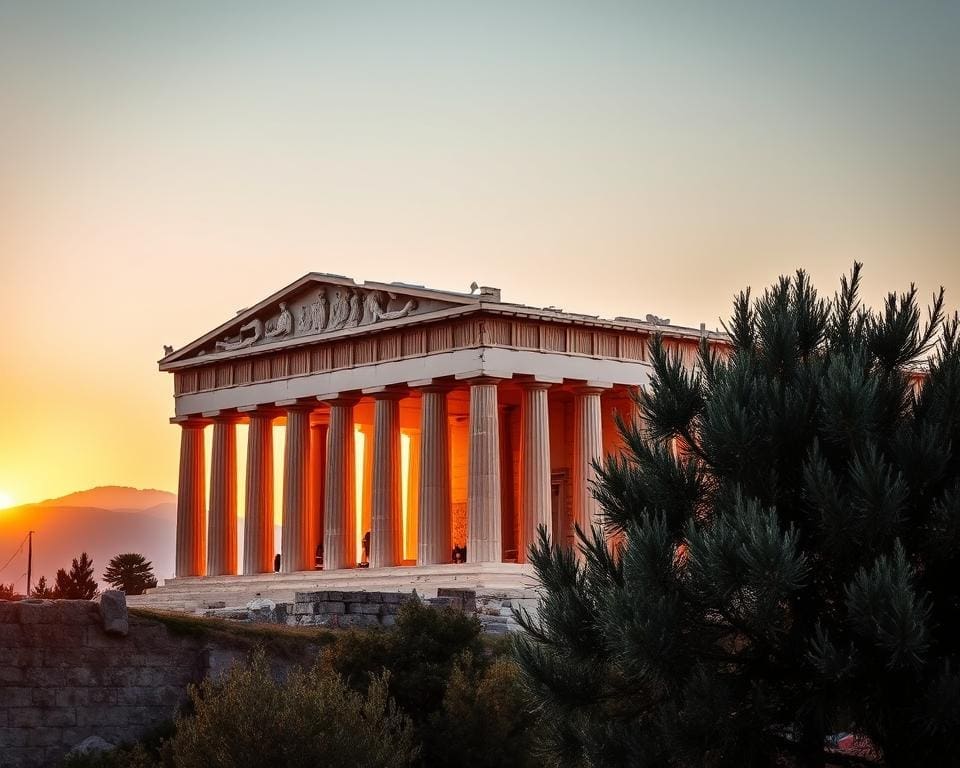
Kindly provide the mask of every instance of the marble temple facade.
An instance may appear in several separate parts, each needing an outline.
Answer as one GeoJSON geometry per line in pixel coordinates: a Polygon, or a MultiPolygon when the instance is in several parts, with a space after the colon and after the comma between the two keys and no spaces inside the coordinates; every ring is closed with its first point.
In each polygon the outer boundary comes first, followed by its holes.
{"type": "Polygon", "coordinates": [[[621,446],[614,414],[635,418],[634,391],[649,382],[648,341],[657,332],[690,364],[702,339],[725,346],[723,335],[674,326],[656,317],[608,319],[504,302],[496,288],[480,288],[466,294],[397,283],[359,283],[337,276],[312,272],[179,350],[168,348],[159,368],[174,375],[175,415],[171,421],[181,427],[176,554],[177,578],[272,572],[277,551],[282,572],[348,569],[362,563],[374,567],[447,564],[465,550],[466,563],[521,562],[540,525],[564,544],[572,542],[574,525],[596,522],[599,508],[591,493],[592,462],[621,446]],[[238,455],[237,427],[246,429],[245,455],[238,455]],[[274,426],[285,426],[283,442],[274,448],[274,426]],[[242,513],[243,548],[238,551],[238,513],[242,513]],[[205,431],[213,438],[208,465],[205,431]],[[244,492],[238,497],[238,473],[242,473],[244,492]],[[273,533],[276,519],[281,521],[281,536],[273,533]]]}

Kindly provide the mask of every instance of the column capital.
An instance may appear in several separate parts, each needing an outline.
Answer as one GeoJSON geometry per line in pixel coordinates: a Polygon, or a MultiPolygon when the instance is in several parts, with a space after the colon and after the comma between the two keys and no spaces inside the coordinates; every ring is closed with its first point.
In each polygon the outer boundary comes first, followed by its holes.
{"type": "Polygon", "coordinates": [[[438,379],[423,379],[406,382],[408,387],[420,393],[446,393],[452,391],[456,388],[457,384],[453,381],[438,379]]]}
{"type": "Polygon", "coordinates": [[[524,390],[548,390],[553,386],[563,382],[561,381],[547,381],[537,378],[538,379],[522,380],[517,382],[520,388],[524,390]]]}
{"type": "Polygon", "coordinates": [[[511,378],[510,374],[501,375],[477,372],[463,375],[457,374],[456,379],[471,386],[480,385],[498,385],[504,381],[511,378]]]}
{"type": "Polygon", "coordinates": [[[242,416],[250,418],[258,417],[259,418],[276,418],[283,415],[285,409],[279,408],[272,404],[257,404],[255,405],[241,406],[237,408],[237,412],[242,416]]]}
{"type": "Polygon", "coordinates": [[[214,410],[202,412],[202,416],[206,419],[210,419],[214,423],[234,424],[240,421],[242,415],[233,410],[214,410]]]}
{"type": "Polygon", "coordinates": [[[375,400],[400,400],[409,396],[409,391],[405,388],[400,388],[392,386],[377,386],[366,388],[360,391],[365,395],[371,396],[375,400]]]}
{"type": "Polygon", "coordinates": [[[196,415],[191,415],[189,416],[179,416],[171,417],[169,421],[171,424],[178,425],[184,428],[202,428],[214,422],[211,419],[196,415]]]}
{"type": "Polygon", "coordinates": [[[575,394],[589,395],[594,394],[601,394],[611,390],[613,385],[611,383],[595,381],[588,381],[584,382],[576,383],[571,387],[571,391],[575,394]]]}
{"type": "Polygon", "coordinates": [[[274,405],[279,408],[281,408],[287,412],[296,411],[304,411],[309,412],[316,409],[316,403],[295,398],[284,400],[276,401],[274,405]]]}
{"type": "Polygon", "coordinates": [[[317,401],[330,406],[354,406],[361,398],[359,394],[349,392],[345,393],[336,392],[316,396],[317,401]]]}

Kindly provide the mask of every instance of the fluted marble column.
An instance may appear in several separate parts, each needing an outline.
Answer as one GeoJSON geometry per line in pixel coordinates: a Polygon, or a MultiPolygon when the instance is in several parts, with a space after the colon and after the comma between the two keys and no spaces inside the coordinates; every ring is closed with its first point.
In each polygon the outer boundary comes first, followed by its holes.
{"type": "Polygon", "coordinates": [[[356,563],[355,477],[354,428],[353,408],[356,399],[341,399],[330,401],[330,421],[327,434],[327,445],[324,511],[324,570],[332,570],[353,567],[356,563]]]}
{"type": "Polygon", "coordinates": [[[311,548],[311,527],[309,503],[310,461],[310,419],[311,407],[298,405],[287,408],[287,417],[284,462],[281,555],[281,572],[286,573],[313,569],[314,554],[311,548]]]}
{"type": "Polygon", "coordinates": [[[327,437],[328,424],[318,423],[310,425],[310,501],[309,506],[311,538],[311,550],[314,554],[314,563],[318,547],[322,546],[324,530],[324,492],[326,463],[327,437]]]}
{"type": "Polygon", "coordinates": [[[604,390],[594,387],[579,387],[574,392],[574,417],[573,484],[573,520],[585,533],[589,532],[592,525],[600,523],[600,507],[593,495],[592,488],[597,475],[592,464],[602,458],[602,437],[600,393],[604,390]]]}
{"type": "Polygon", "coordinates": [[[236,428],[234,416],[219,416],[214,419],[212,454],[210,476],[210,496],[208,520],[207,559],[207,576],[232,575],[237,574],[237,533],[236,428]]]}
{"type": "Polygon", "coordinates": [[[422,390],[421,407],[418,542],[417,565],[426,565],[450,562],[451,548],[451,505],[449,427],[446,388],[431,387],[422,390]]]}
{"type": "Polygon", "coordinates": [[[243,570],[244,575],[273,572],[274,558],[274,489],[273,412],[250,412],[247,444],[243,570]]]}
{"type": "Polygon", "coordinates": [[[406,498],[406,514],[403,526],[403,561],[417,561],[417,534],[419,527],[420,443],[420,431],[412,430],[406,433],[409,441],[408,446],[408,456],[406,498]]]}
{"type": "Polygon", "coordinates": [[[521,405],[521,441],[520,452],[521,474],[521,505],[520,536],[517,549],[517,562],[526,562],[528,549],[536,540],[538,526],[542,525],[552,537],[551,475],[548,401],[548,384],[533,382],[523,385],[521,405]]]}
{"type": "Polygon", "coordinates": [[[467,563],[500,562],[502,558],[501,517],[501,492],[499,430],[496,380],[486,379],[475,379],[470,382],[467,537],[467,563]]]}
{"type": "Polygon", "coordinates": [[[203,576],[206,568],[205,493],[205,472],[204,421],[182,421],[180,460],[177,505],[176,558],[176,577],[203,576]]]}
{"type": "Polygon", "coordinates": [[[401,484],[401,440],[399,410],[399,400],[403,395],[391,392],[375,393],[374,433],[373,438],[372,510],[370,555],[370,565],[374,568],[399,565],[403,557],[403,542],[401,484]]]}

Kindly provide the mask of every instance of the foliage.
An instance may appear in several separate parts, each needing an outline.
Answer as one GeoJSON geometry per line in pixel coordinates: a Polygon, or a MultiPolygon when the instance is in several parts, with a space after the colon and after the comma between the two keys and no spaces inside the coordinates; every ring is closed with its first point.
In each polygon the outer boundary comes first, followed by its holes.
{"type": "Polygon", "coordinates": [[[62,568],[57,572],[55,585],[53,589],[53,596],[60,599],[91,599],[96,596],[98,589],[97,581],[93,578],[93,562],[84,551],[78,559],[74,557],[69,574],[62,568]]]}
{"type": "Polygon", "coordinates": [[[942,289],[923,320],[914,287],[873,313],[859,305],[860,264],[831,301],[820,299],[804,273],[782,279],[753,302],[747,289],[737,297],[729,330],[734,349],[725,357],[702,344],[697,367],[687,371],[659,336],[651,343],[652,386],[638,397],[644,424],[618,424],[629,449],[598,466],[597,494],[608,533],[625,533],[624,543],[609,551],[599,528],[580,534],[577,554],[553,546],[543,534],[530,556],[546,592],[538,620],[520,617],[526,629],[515,648],[528,692],[541,712],[545,746],[558,764],[593,766],[770,766],[787,759],[800,766],[822,766],[827,736],[846,730],[868,735],[890,766],[957,764],[960,744],[960,417],[960,322],[944,319],[942,289]],[[910,366],[933,349],[928,374],[919,378],[910,366]]]}
{"type": "Polygon", "coordinates": [[[524,709],[518,669],[513,661],[507,658],[496,659],[491,664],[478,664],[471,654],[465,653],[453,667],[440,709],[429,717],[429,728],[422,729],[424,744],[424,765],[439,768],[469,765],[473,768],[506,768],[541,765],[533,750],[533,715],[524,709]]]}
{"type": "Polygon", "coordinates": [[[365,695],[351,689],[328,665],[318,664],[307,672],[294,670],[283,683],[275,681],[263,652],[257,651],[248,665],[234,667],[218,684],[209,680],[190,691],[195,715],[177,720],[176,734],[167,746],[175,768],[255,767],[264,765],[349,767],[400,768],[411,764],[416,755],[410,722],[388,697],[388,675],[371,678],[365,695]]]}
{"type": "Polygon", "coordinates": [[[47,585],[46,576],[41,576],[33,588],[31,595],[33,598],[44,599],[49,599],[54,597],[54,589],[47,585]]]}
{"type": "Polygon", "coordinates": [[[385,669],[390,671],[390,694],[415,723],[424,723],[429,715],[440,707],[451,671],[460,656],[465,650],[477,655],[481,650],[480,625],[476,617],[451,608],[435,609],[413,600],[402,605],[394,628],[389,631],[352,631],[345,633],[329,651],[330,664],[354,687],[364,687],[370,673],[385,669]]]}
{"type": "Polygon", "coordinates": [[[146,560],[142,554],[136,553],[117,554],[112,558],[103,574],[103,580],[128,595],[142,595],[146,590],[157,586],[157,581],[154,575],[151,562],[146,560]]]}
{"type": "Polygon", "coordinates": [[[14,588],[14,583],[6,584],[0,582],[0,600],[13,600],[16,594],[14,588]]]}

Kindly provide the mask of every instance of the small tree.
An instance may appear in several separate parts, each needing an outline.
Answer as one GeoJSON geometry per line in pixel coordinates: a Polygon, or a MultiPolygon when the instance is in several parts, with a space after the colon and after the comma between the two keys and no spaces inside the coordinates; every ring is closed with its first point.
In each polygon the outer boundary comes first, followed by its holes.
{"type": "Polygon", "coordinates": [[[63,599],[91,599],[97,594],[98,588],[97,583],[93,576],[93,562],[84,551],[78,559],[74,557],[69,575],[64,569],[58,569],[55,586],[53,591],[56,598],[63,599]]]}
{"type": "Polygon", "coordinates": [[[45,576],[41,576],[33,589],[31,596],[34,598],[47,599],[54,597],[54,589],[48,586],[45,576]]]}
{"type": "Polygon", "coordinates": [[[140,595],[150,588],[156,587],[157,581],[153,573],[151,561],[146,561],[142,554],[136,553],[127,553],[117,555],[111,559],[103,575],[103,580],[129,595],[140,595]]]}
{"type": "Polygon", "coordinates": [[[8,584],[0,583],[0,600],[13,600],[15,596],[14,587],[13,583],[8,584]]]}

